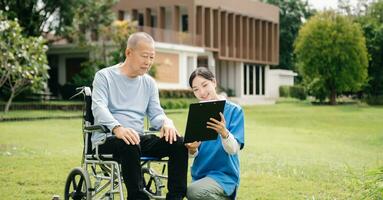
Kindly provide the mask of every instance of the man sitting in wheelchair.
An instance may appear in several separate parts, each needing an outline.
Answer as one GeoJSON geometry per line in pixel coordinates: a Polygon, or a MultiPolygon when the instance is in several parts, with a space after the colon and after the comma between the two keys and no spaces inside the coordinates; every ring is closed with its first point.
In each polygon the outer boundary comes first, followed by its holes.
{"type": "MultiPolygon", "coordinates": [[[[172,121],[166,116],[160,105],[158,90],[155,81],[146,73],[150,68],[153,63],[155,54],[154,41],[150,35],[142,32],[138,32],[131,35],[128,40],[125,52],[126,58],[124,62],[101,70],[96,73],[93,84],[92,101],[92,110],[95,120],[95,124],[105,125],[111,132],[107,134],[104,144],[99,145],[99,153],[104,154],[113,154],[113,158],[117,160],[121,165],[123,179],[128,191],[128,200],[149,199],[143,191],[143,179],[141,171],[140,156],[163,157],[169,157],[168,166],[168,193],[165,199],[182,199],[186,193],[187,176],[188,156],[188,152],[172,121]],[[152,134],[146,135],[143,133],[145,116],[147,116],[152,127],[160,131],[160,137],[152,134]]],[[[105,133],[94,133],[92,136],[92,143],[95,144],[105,137],[105,133]]]]}

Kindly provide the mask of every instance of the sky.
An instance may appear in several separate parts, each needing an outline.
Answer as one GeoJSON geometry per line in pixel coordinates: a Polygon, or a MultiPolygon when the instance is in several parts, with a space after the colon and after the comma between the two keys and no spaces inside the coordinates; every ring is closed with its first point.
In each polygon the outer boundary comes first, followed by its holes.
{"type": "MultiPolygon", "coordinates": [[[[308,0],[309,4],[313,8],[317,9],[318,10],[322,10],[326,8],[328,9],[329,8],[336,9],[337,7],[338,0],[308,0]]],[[[350,1],[352,5],[356,5],[357,0],[350,0],[350,1]]]]}

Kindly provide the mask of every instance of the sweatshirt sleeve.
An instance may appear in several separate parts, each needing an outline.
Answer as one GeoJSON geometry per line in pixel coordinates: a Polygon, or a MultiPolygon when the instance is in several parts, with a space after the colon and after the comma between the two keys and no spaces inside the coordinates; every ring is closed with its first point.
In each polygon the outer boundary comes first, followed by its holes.
{"type": "Polygon", "coordinates": [[[167,118],[160,104],[159,96],[159,92],[154,80],[151,80],[151,93],[148,106],[147,111],[146,111],[149,118],[151,127],[152,127],[158,130],[159,129],[161,128],[164,122],[167,118]]]}
{"type": "Polygon", "coordinates": [[[112,130],[116,125],[120,125],[120,123],[115,119],[111,113],[108,108],[108,100],[109,98],[108,85],[106,77],[105,77],[100,71],[96,73],[93,83],[92,102],[92,111],[97,124],[105,125],[109,130],[112,130]]]}

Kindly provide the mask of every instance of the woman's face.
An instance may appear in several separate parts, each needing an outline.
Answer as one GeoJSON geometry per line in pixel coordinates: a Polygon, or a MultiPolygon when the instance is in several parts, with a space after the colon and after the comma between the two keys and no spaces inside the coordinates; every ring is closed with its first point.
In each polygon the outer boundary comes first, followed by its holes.
{"type": "Polygon", "coordinates": [[[218,98],[218,96],[215,89],[216,87],[216,83],[215,79],[212,81],[204,78],[200,76],[197,76],[193,79],[192,84],[192,89],[196,98],[200,100],[201,101],[213,100],[217,100],[218,98]]]}

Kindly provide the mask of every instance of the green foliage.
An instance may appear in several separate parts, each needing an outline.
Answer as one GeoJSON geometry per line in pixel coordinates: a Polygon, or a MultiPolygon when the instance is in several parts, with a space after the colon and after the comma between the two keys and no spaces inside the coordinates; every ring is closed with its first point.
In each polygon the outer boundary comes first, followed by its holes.
{"type": "Polygon", "coordinates": [[[370,96],[365,97],[365,101],[369,104],[372,105],[383,105],[383,95],[368,95],[370,96]]]}
{"type": "Polygon", "coordinates": [[[126,43],[129,36],[136,31],[137,22],[133,22],[125,20],[123,21],[115,21],[109,26],[104,27],[102,30],[102,34],[104,35],[104,39],[111,39],[117,48],[109,54],[112,58],[112,64],[116,64],[121,62],[125,60],[125,55],[126,43]]]}
{"type": "Polygon", "coordinates": [[[348,18],[339,15],[332,11],[325,11],[314,16],[303,25],[299,32],[295,45],[295,51],[299,67],[299,72],[302,74],[304,82],[310,93],[318,99],[323,101],[327,96],[332,104],[336,104],[336,95],[344,92],[354,92],[359,90],[363,87],[367,80],[367,68],[368,64],[367,55],[367,51],[364,38],[359,24],[354,23],[348,18]]]}
{"type": "Polygon", "coordinates": [[[147,73],[154,78],[156,78],[157,72],[157,67],[160,65],[156,63],[153,63],[148,72],[147,73]]]}
{"type": "MultiPolygon", "coordinates": [[[[370,4],[367,10],[365,15],[358,17],[357,21],[361,24],[362,29],[366,38],[366,43],[369,55],[370,55],[368,72],[369,78],[367,87],[365,89],[365,93],[369,96],[374,96],[378,97],[383,95],[383,40],[383,0],[380,0],[370,4]]],[[[370,97],[373,99],[375,97],[370,97]]]]}
{"type": "Polygon", "coordinates": [[[307,1],[301,0],[288,0],[290,1],[282,0],[263,0],[265,2],[276,5],[280,8],[280,25],[279,23],[280,31],[280,49],[279,51],[280,55],[279,64],[278,68],[295,70],[294,68],[293,44],[298,34],[299,29],[301,26],[304,20],[308,19],[309,17],[313,15],[313,10],[310,9],[307,1]]]}
{"type": "Polygon", "coordinates": [[[90,0],[78,0],[78,5],[75,10],[73,17],[73,21],[72,26],[68,27],[68,31],[66,37],[82,45],[86,45],[91,38],[87,38],[87,33],[90,33],[92,38],[97,40],[103,29],[111,24],[114,18],[114,14],[111,8],[116,2],[116,0],[96,0],[98,1],[90,0]]]}
{"type": "Polygon", "coordinates": [[[95,60],[93,61],[88,61],[81,64],[81,70],[78,74],[74,75],[70,83],[77,87],[86,86],[91,86],[93,82],[94,76],[97,71],[98,70],[102,68],[107,67],[99,61],[95,60]]]}
{"type": "Polygon", "coordinates": [[[2,0],[0,3],[0,10],[4,11],[7,18],[11,20],[17,18],[22,28],[23,26],[23,34],[29,36],[40,36],[53,30],[57,36],[65,33],[67,25],[68,26],[72,24],[75,8],[77,7],[79,0],[29,0],[25,1],[7,0],[2,0]]]}
{"type": "Polygon", "coordinates": [[[196,103],[197,101],[197,99],[185,98],[161,98],[160,100],[161,106],[162,108],[167,109],[187,109],[191,103],[196,103]]]}
{"type": "Polygon", "coordinates": [[[30,89],[34,92],[38,92],[42,90],[46,87],[46,82],[48,78],[48,68],[46,55],[47,47],[45,44],[45,40],[41,37],[26,37],[21,34],[22,30],[17,21],[7,20],[3,17],[0,11],[0,51],[1,69],[0,71],[1,83],[0,87],[8,91],[10,95],[4,112],[7,112],[14,97],[16,96],[26,89],[30,89]]]}
{"type": "Polygon", "coordinates": [[[183,89],[161,89],[160,91],[159,89],[159,94],[160,98],[195,98],[193,92],[191,90],[183,89]]]}
{"type": "Polygon", "coordinates": [[[82,0],[75,16],[73,26],[71,27],[67,37],[72,40],[80,46],[85,46],[92,50],[93,60],[98,63],[102,63],[103,66],[109,66],[125,61],[125,54],[126,42],[131,33],[136,32],[136,22],[126,21],[113,21],[115,16],[112,7],[118,2],[115,0],[98,0],[100,1],[82,0]],[[88,37],[89,33],[92,37],[88,37]],[[104,13],[101,16],[100,13],[104,13]]]}
{"type": "Polygon", "coordinates": [[[111,35],[105,34],[106,30],[111,26],[114,19],[115,15],[112,8],[116,4],[117,0],[99,0],[95,1],[91,0],[81,0],[77,3],[79,4],[75,11],[75,15],[73,17],[73,23],[68,29],[66,36],[68,40],[73,42],[81,47],[86,47],[92,50],[92,59],[97,60],[101,62],[105,65],[110,65],[109,60],[110,52],[107,51],[107,46],[106,42],[111,39],[111,35]]]}
{"type": "Polygon", "coordinates": [[[290,87],[290,93],[291,97],[296,98],[300,100],[305,100],[307,98],[307,94],[304,87],[299,85],[295,85],[290,87]]]}
{"type": "Polygon", "coordinates": [[[293,85],[295,86],[280,86],[279,89],[279,93],[280,97],[290,97],[295,98],[301,100],[305,100],[307,98],[307,94],[305,88],[303,86],[297,85],[293,85]]]}
{"type": "Polygon", "coordinates": [[[279,89],[279,96],[282,97],[290,97],[290,86],[280,86],[279,89]]]}

